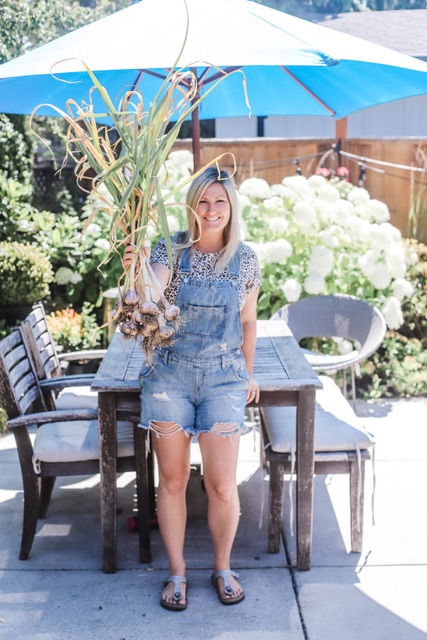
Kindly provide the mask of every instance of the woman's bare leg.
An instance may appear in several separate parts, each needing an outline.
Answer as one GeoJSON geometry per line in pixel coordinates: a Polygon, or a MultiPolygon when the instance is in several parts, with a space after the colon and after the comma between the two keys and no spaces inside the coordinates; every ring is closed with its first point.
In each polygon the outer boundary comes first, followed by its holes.
{"type": "MultiPolygon", "coordinates": [[[[186,436],[182,429],[177,430],[175,423],[153,423],[152,439],[153,447],[157,458],[159,474],[159,484],[157,494],[157,514],[161,535],[168,556],[170,575],[176,575],[185,576],[186,570],[184,555],[184,541],[187,515],[186,504],[186,492],[190,471],[190,450],[191,438],[186,436]],[[162,434],[158,438],[156,432],[162,434]]],[[[168,583],[163,590],[162,599],[168,602],[173,602],[173,583],[168,583]]],[[[184,604],[186,599],[186,585],[181,584],[181,603],[184,604]]]]}
{"type": "MultiPolygon", "coordinates": [[[[203,476],[208,498],[208,522],[213,541],[214,553],[214,570],[230,569],[230,556],[238,525],[240,513],[240,509],[236,478],[236,472],[240,439],[240,434],[223,436],[216,433],[205,433],[200,435],[199,440],[203,463],[203,476]]],[[[230,577],[230,581],[234,591],[230,596],[237,596],[244,591],[234,577],[230,577]]]]}

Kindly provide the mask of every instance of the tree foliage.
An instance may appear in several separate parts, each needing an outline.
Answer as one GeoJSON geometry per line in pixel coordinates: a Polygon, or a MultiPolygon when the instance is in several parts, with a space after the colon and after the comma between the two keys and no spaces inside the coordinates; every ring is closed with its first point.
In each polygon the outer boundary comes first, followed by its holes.
{"type": "Polygon", "coordinates": [[[54,39],[84,25],[132,4],[132,0],[75,0],[68,1],[60,0],[1,0],[1,9],[2,17],[0,47],[0,63],[7,61],[31,49],[54,39]]]}
{"type": "Polygon", "coordinates": [[[427,0],[255,0],[256,2],[288,13],[294,15],[302,17],[310,13],[319,13],[332,14],[349,12],[372,11],[377,11],[405,9],[427,9],[427,0]]]}

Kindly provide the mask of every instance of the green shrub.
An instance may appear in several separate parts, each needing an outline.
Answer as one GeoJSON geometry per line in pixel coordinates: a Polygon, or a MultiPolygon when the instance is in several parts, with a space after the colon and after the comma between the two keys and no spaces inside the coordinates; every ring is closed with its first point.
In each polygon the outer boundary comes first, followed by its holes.
{"type": "Polygon", "coordinates": [[[44,253],[36,246],[28,243],[24,244],[16,242],[0,242],[0,300],[2,305],[7,307],[26,306],[30,305],[49,296],[49,284],[53,279],[53,273],[50,261],[44,253]]]}
{"type": "Polygon", "coordinates": [[[27,184],[23,184],[17,180],[10,178],[0,170],[0,241],[13,241],[20,240],[24,241],[28,238],[32,228],[31,217],[34,213],[34,209],[29,202],[31,194],[31,187],[27,184]]]}

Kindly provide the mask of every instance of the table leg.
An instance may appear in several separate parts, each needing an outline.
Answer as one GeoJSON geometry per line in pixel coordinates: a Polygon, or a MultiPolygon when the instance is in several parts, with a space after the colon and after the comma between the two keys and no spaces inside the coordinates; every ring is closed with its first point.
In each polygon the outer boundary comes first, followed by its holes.
{"type": "Polygon", "coordinates": [[[314,454],[314,433],[315,411],[315,389],[311,390],[302,390],[298,393],[297,416],[297,459],[298,463],[297,478],[297,566],[299,570],[309,570],[311,563],[312,529],[313,513],[314,454]]]}
{"type": "Polygon", "coordinates": [[[117,454],[116,400],[114,393],[98,392],[98,413],[100,442],[101,510],[102,543],[103,555],[103,572],[108,573],[115,573],[117,566],[117,525],[116,518],[117,496],[116,482],[117,454]]]}

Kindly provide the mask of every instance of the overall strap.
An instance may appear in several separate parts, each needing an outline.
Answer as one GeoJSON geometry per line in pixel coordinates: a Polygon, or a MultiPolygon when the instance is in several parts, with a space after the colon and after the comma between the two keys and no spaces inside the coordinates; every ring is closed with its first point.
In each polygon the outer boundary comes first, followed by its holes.
{"type": "Polygon", "coordinates": [[[229,274],[235,277],[238,277],[240,273],[240,261],[241,243],[239,243],[238,247],[230,262],[228,266],[229,274]]]}
{"type": "Polygon", "coordinates": [[[180,269],[182,273],[186,273],[187,274],[191,273],[190,247],[186,247],[181,250],[180,263],[180,269]]]}

